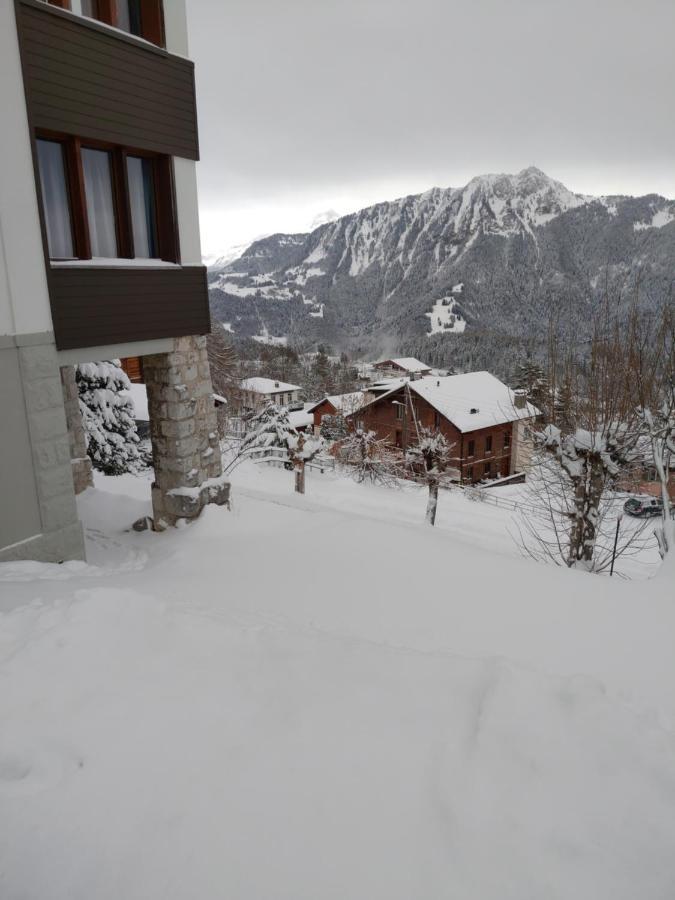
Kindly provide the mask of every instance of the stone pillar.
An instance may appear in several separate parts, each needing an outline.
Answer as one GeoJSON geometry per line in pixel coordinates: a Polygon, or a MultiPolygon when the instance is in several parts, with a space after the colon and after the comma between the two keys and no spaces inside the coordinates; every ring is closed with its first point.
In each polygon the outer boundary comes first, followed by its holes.
{"type": "Polygon", "coordinates": [[[155,530],[162,530],[183,518],[196,518],[206,503],[227,504],[229,499],[229,483],[223,476],[216,415],[212,396],[213,392],[206,348],[206,338],[202,336],[188,336],[175,339],[173,352],[144,356],[143,363],[148,402],[155,480],[152,487],[152,499],[155,530]]]}
{"type": "Polygon", "coordinates": [[[79,403],[79,393],[75,377],[75,370],[73,366],[63,366],[60,371],[70,450],[71,465],[74,487],[76,495],[82,492],[88,487],[93,486],[93,470],[91,461],[87,454],[85,433],[79,403]]]}

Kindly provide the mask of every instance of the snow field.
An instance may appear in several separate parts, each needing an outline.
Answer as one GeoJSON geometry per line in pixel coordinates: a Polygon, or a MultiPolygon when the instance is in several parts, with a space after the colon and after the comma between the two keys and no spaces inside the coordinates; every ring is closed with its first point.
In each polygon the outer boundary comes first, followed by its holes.
{"type": "Polygon", "coordinates": [[[293,495],[291,473],[246,463],[233,474],[233,509],[208,508],[195,524],[163,535],[127,532],[131,520],[148,511],[149,479],[101,477],[79,500],[87,531],[89,564],[14,563],[0,566],[0,717],[0,805],[4,824],[0,855],[0,896],[11,898],[170,900],[181,898],[408,899],[412,897],[499,900],[668,898],[675,891],[675,718],[673,571],[640,583],[574,573],[521,560],[504,529],[506,511],[442,491],[436,529],[423,525],[425,492],[411,485],[400,491],[357,485],[342,477],[308,472],[306,497],[293,495]]]}

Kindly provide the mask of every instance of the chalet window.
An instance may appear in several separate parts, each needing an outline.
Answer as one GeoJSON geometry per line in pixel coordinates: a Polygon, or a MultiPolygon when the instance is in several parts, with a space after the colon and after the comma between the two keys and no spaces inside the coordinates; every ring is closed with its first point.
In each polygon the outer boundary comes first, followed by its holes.
{"type": "Polygon", "coordinates": [[[492,469],[492,462],[488,462],[484,464],[484,476],[487,477],[491,477],[492,469]]]}
{"type": "Polygon", "coordinates": [[[473,481],[473,466],[469,466],[466,471],[466,479],[470,481],[473,481]]]}
{"type": "Polygon", "coordinates": [[[509,448],[510,444],[510,439],[511,437],[510,432],[505,432],[504,435],[504,440],[503,444],[504,448],[505,449],[509,448]]]}
{"type": "Polygon", "coordinates": [[[141,17],[140,0],[116,0],[117,12],[117,27],[129,33],[139,36],[143,36],[142,30],[141,17]]]}
{"type": "Polygon", "coordinates": [[[441,417],[439,412],[435,411],[434,414],[434,426],[437,430],[440,426],[441,422],[441,417]]]}
{"type": "Polygon", "coordinates": [[[404,407],[402,404],[396,403],[395,405],[396,415],[396,419],[401,420],[403,419],[404,411],[404,407]]]}
{"type": "Polygon", "coordinates": [[[91,253],[93,257],[113,258],[118,256],[110,152],[82,147],[81,155],[91,253]]]}
{"type": "Polygon", "coordinates": [[[492,451],[492,436],[490,435],[485,438],[485,452],[487,453],[491,453],[492,451]]]}
{"type": "Polygon", "coordinates": [[[63,146],[56,141],[37,140],[37,154],[46,230],[50,257],[56,259],[73,258],[74,253],[71,218],[63,146]]]}
{"type": "Polygon", "coordinates": [[[133,240],[135,256],[143,258],[154,258],[158,256],[157,245],[156,209],[153,180],[153,165],[151,159],[129,155],[126,159],[133,240]]]}
{"type": "Polygon", "coordinates": [[[473,457],[475,453],[475,441],[473,440],[469,440],[468,443],[467,453],[468,457],[473,457]]]}
{"type": "Polygon", "coordinates": [[[49,0],[57,5],[79,11],[85,16],[108,24],[128,33],[139,37],[161,46],[164,45],[162,0],[81,0],[70,3],[66,0],[49,0]]]}
{"type": "Polygon", "coordinates": [[[174,209],[171,158],[164,156],[127,151],[123,148],[96,142],[84,143],[75,137],[61,138],[40,135],[36,143],[43,209],[50,259],[126,258],[159,259],[171,262],[179,261],[174,209]]]}

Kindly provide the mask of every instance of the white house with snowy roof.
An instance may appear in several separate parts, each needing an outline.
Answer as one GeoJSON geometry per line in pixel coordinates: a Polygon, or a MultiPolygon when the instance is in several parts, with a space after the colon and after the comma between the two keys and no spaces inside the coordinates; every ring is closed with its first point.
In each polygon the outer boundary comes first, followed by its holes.
{"type": "Polygon", "coordinates": [[[242,403],[243,407],[249,410],[257,410],[271,401],[280,406],[285,406],[299,402],[300,386],[264,377],[252,377],[241,381],[242,403]]]}

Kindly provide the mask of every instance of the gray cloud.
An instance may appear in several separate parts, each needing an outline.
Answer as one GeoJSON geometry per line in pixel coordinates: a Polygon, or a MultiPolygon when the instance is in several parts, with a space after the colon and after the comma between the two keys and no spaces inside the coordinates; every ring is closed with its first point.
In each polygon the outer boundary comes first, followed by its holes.
{"type": "Polygon", "coordinates": [[[675,2],[664,0],[347,0],[189,0],[191,53],[196,62],[202,162],[199,167],[200,198],[207,221],[224,221],[247,208],[291,210],[295,207],[343,206],[423,189],[434,184],[457,186],[485,171],[514,171],[534,163],[575,190],[590,193],[640,193],[654,191],[675,197],[675,127],[671,99],[675,70],[672,37],[675,32],[675,2]]]}

